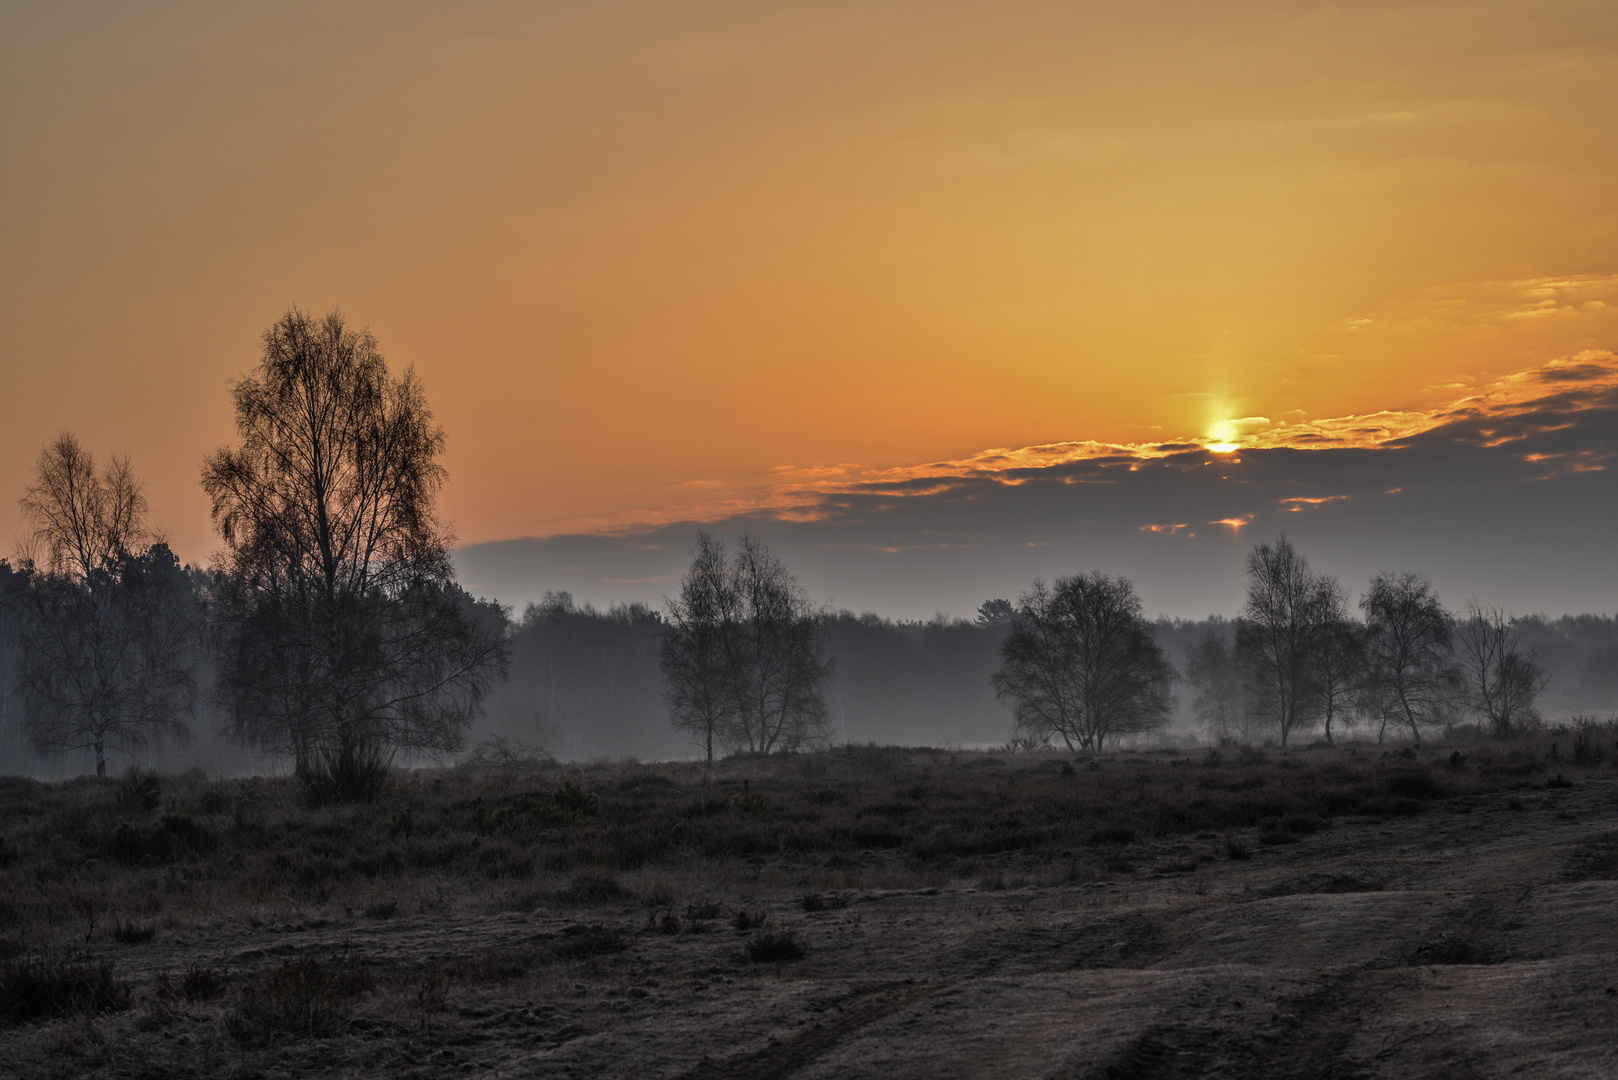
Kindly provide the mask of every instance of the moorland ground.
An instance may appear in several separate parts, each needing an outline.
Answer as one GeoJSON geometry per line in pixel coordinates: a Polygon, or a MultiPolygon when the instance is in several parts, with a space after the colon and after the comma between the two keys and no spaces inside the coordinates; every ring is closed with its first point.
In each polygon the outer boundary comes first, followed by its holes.
{"type": "Polygon", "coordinates": [[[874,748],[720,762],[567,766],[532,761],[397,773],[377,802],[310,807],[291,779],[130,776],[115,782],[0,780],[0,1076],[291,1076],[1002,1077],[1239,1077],[1610,1076],[1618,1073],[1618,751],[1610,731],[1569,736],[1426,747],[1132,752],[1079,756],[874,748]]]}

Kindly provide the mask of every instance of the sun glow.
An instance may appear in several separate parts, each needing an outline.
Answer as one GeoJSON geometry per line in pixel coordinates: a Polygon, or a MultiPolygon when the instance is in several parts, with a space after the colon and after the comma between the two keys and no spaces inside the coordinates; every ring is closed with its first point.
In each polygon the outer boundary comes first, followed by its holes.
{"type": "Polygon", "coordinates": [[[1208,442],[1204,443],[1205,449],[1215,453],[1224,454],[1240,449],[1241,443],[1237,441],[1240,432],[1238,422],[1234,420],[1223,420],[1211,424],[1207,433],[1208,442]]]}

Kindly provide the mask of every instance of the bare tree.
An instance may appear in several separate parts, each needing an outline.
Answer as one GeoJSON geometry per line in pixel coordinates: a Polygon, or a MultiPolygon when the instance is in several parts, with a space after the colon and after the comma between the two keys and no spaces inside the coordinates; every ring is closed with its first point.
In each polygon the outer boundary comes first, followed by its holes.
{"type": "Polygon", "coordinates": [[[1536,698],[1549,681],[1536,649],[1522,651],[1520,632],[1514,620],[1499,608],[1481,608],[1474,602],[1468,605],[1468,616],[1458,625],[1457,636],[1468,707],[1489,723],[1496,735],[1507,736],[1537,717],[1536,698]]]}
{"type": "Polygon", "coordinates": [[[19,639],[14,682],[28,735],[38,750],[49,752],[91,751],[98,776],[105,777],[107,752],[128,752],[169,739],[187,741],[194,694],[199,622],[191,581],[164,543],[137,550],[150,537],[144,525],[146,501],[126,457],[115,457],[101,469],[73,435],[65,434],[44,448],[36,466],[36,477],[19,502],[32,529],[26,543],[35,558],[25,558],[10,593],[19,639]]]}
{"type": "Polygon", "coordinates": [[[733,556],[711,537],[701,533],[679,601],[669,601],[662,665],[668,684],[668,701],[679,725],[697,735],[710,755],[715,744],[726,749],[763,753],[797,750],[825,740],[829,714],[821,689],[832,664],[822,657],[823,616],[782,561],[756,537],[743,533],[733,556]]]}
{"type": "Polygon", "coordinates": [[[43,752],[92,751],[98,777],[105,777],[108,750],[125,753],[162,744],[167,738],[184,744],[192,738],[187,719],[193,712],[201,625],[190,580],[166,545],[157,543],[141,555],[124,554],[82,582],[64,575],[26,571],[21,598],[22,634],[17,683],[26,721],[34,745],[43,752]]]}
{"type": "Polygon", "coordinates": [[[1244,679],[1224,636],[1211,630],[1199,641],[1186,647],[1185,679],[1193,691],[1193,709],[1198,723],[1217,740],[1250,741],[1249,712],[1246,701],[1244,679]]]}
{"type": "Polygon", "coordinates": [[[1366,689],[1374,710],[1408,726],[1414,739],[1420,740],[1422,728],[1443,723],[1462,688],[1461,674],[1452,654],[1452,621],[1425,575],[1412,572],[1374,574],[1360,605],[1365,615],[1366,689]]]}
{"type": "Polygon", "coordinates": [[[43,449],[37,463],[34,483],[26,488],[19,504],[31,527],[24,559],[42,565],[46,571],[82,581],[146,541],[148,535],[144,522],[147,506],[142,485],[134,475],[127,455],[114,455],[107,466],[97,469],[94,459],[71,433],[64,433],[43,449]]]}
{"type": "Polygon", "coordinates": [[[1323,575],[1316,582],[1314,621],[1316,629],[1313,667],[1319,714],[1323,724],[1325,742],[1334,743],[1333,725],[1338,719],[1352,715],[1358,706],[1364,666],[1363,630],[1349,615],[1346,593],[1334,578],[1323,575]]]}
{"type": "Polygon", "coordinates": [[[491,681],[505,672],[505,617],[495,606],[473,600],[455,584],[448,556],[449,537],[435,520],[434,500],[446,477],[439,460],[445,445],[413,370],[394,378],[369,331],[351,331],[336,311],[318,320],[293,308],[265,333],[261,364],[232,388],[240,446],[222,448],[205,460],[202,482],[227,551],[214,603],[220,632],[220,689],[238,738],[249,745],[291,755],[305,776],[330,780],[342,798],[367,795],[394,752],[450,752],[458,747],[491,681]]]}
{"type": "Polygon", "coordinates": [[[1053,588],[1038,579],[1020,599],[1016,618],[1001,647],[1002,665],[990,681],[1001,698],[1011,703],[1018,728],[1039,743],[1059,736],[1070,749],[1103,749],[1106,739],[1153,730],[1166,723],[1173,704],[1171,689],[1175,674],[1142,613],[1142,606],[1129,580],[1096,572],[1057,579],[1053,588]]]}
{"type": "Polygon", "coordinates": [[[1246,602],[1237,627],[1237,657],[1247,680],[1249,704],[1264,723],[1276,730],[1284,747],[1292,733],[1322,720],[1327,700],[1324,694],[1322,660],[1334,644],[1326,630],[1340,621],[1341,591],[1332,578],[1311,573],[1307,561],[1283,534],[1274,544],[1258,543],[1248,557],[1246,602]]]}
{"type": "Polygon", "coordinates": [[[691,734],[703,750],[710,763],[735,724],[736,706],[730,665],[739,648],[732,639],[739,635],[742,621],[741,602],[724,545],[706,532],[699,532],[691,563],[677,598],[666,600],[667,616],[660,654],[667,700],[676,727],[691,734]]]}

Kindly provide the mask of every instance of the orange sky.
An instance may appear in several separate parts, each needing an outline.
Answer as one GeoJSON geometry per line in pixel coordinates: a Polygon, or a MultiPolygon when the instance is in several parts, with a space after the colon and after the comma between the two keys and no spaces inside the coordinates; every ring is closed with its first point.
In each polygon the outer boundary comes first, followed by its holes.
{"type": "Polygon", "coordinates": [[[632,522],[821,467],[886,469],[1036,443],[1234,438],[1285,422],[1446,405],[1499,377],[1618,340],[1618,14],[1612,3],[1374,4],[777,3],[160,5],[0,6],[0,548],[19,531],[15,502],[43,441],[68,428],[96,450],[128,450],[183,558],[202,558],[212,545],[196,471],[202,454],[231,435],[227,382],[254,363],[258,334],[291,303],[369,324],[394,364],[416,363],[451,445],[443,511],[466,542],[632,522]]]}

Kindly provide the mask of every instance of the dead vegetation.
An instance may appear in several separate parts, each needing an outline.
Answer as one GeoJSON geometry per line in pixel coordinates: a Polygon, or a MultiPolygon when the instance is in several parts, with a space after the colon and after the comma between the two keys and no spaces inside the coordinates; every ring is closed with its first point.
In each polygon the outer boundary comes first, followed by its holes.
{"type": "MultiPolygon", "coordinates": [[[[7,857],[0,880],[0,1060],[29,1062],[29,1075],[86,1075],[138,1062],[208,1073],[260,1069],[436,1074],[555,1054],[587,1070],[701,1075],[698,1058],[753,1061],[735,1050],[828,1010],[822,1030],[843,1030],[859,1009],[835,1003],[877,977],[911,979],[891,1009],[967,1000],[980,979],[1133,978],[1222,964],[1352,968],[1361,982],[1380,971],[1511,965],[1557,955],[1522,895],[1523,874],[1567,888],[1604,888],[1618,876],[1618,809],[1603,833],[1536,863],[1508,851],[1429,886],[1415,854],[1427,845],[1501,843],[1598,819],[1618,772],[1612,729],[1590,725],[1518,740],[1416,749],[1363,746],[1261,752],[1236,748],[1078,756],[868,747],[701,763],[561,765],[543,758],[489,755],[480,765],[399,773],[375,802],[336,805],[306,798],[294,779],[135,775],[113,782],[0,780],[7,857]],[[1304,904],[1290,917],[1327,920],[1262,947],[1248,942],[1266,904],[1304,904]],[[1421,916],[1390,907],[1421,893],[1421,916]],[[86,1043],[65,1034],[88,1023],[99,1034],[86,1043]],[[732,1029],[723,1010],[759,1021],[732,1029]]],[[[1129,1034],[1071,1059],[1072,1075],[1126,1066],[1139,1076],[1189,1075],[1186,1054],[1220,1074],[1156,1002],[1129,1034]]],[[[1258,1053],[1228,1028],[1205,1045],[1245,1046],[1231,1061],[1258,1053]]]]}

